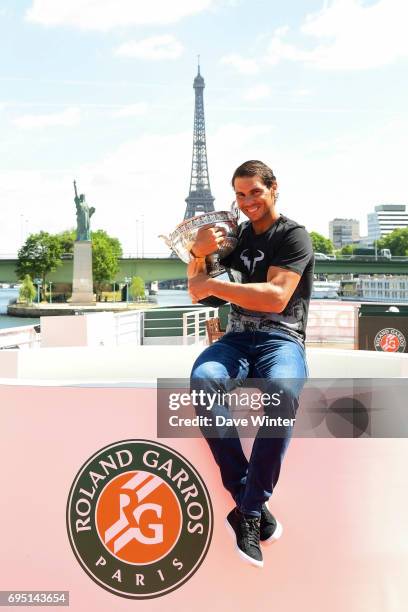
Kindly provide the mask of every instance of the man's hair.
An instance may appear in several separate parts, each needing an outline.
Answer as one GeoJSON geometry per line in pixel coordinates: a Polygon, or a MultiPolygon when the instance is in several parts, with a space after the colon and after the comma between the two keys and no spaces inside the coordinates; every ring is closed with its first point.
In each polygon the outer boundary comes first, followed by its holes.
{"type": "Polygon", "coordinates": [[[235,171],[233,175],[231,183],[234,189],[234,183],[236,178],[241,177],[248,177],[259,176],[266,187],[269,189],[271,188],[273,183],[276,182],[276,178],[271,168],[262,162],[258,160],[251,160],[245,162],[238,167],[235,171]]]}

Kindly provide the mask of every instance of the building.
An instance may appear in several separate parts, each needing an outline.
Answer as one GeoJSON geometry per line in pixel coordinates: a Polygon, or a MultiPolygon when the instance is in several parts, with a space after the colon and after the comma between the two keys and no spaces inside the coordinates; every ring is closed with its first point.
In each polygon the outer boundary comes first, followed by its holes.
{"type": "Polygon", "coordinates": [[[366,275],[361,275],[359,278],[341,281],[341,294],[343,298],[357,299],[363,301],[396,302],[401,302],[406,303],[408,300],[408,277],[400,275],[380,275],[376,276],[366,275]]]}
{"type": "Polygon", "coordinates": [[[360,240],[359,231],[359,221],[354,219],[336,218],[329,222],[329,231],[330,239],[336,249],[360,240]]]}
{"type": "Polygon", "coordinates": [[[385,204],[381,205],[376,205],[375,212],[367,214],[368,222],[368,239],[372,242],[390,233],[394,230],[400,228],[408,228],[408,217],[407,206],[404,204],[385,204]]]}

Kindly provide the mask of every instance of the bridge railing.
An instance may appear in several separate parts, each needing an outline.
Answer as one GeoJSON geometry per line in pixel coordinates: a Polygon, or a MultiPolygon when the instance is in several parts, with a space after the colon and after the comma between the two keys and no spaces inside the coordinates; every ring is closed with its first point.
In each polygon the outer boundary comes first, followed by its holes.
{"type": "Polygon", "coordinates": [[[124,252],[120,258],[121,259],[157,259],[155,258],[164,259],[168,259],[172,256],[170,251],[165,252],[161,251],[144,251],[143,254],[139,252],[124,252]]]}

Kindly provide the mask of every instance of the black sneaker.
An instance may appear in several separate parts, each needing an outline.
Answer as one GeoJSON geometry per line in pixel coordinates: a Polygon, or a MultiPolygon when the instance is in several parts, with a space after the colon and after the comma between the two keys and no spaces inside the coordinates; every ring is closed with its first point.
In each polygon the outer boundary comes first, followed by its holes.
{"type": "Polygon", "coordinates": [[[226,519],[226,526],[236,540],[237,552],[247,562],[257,567],[262,568],[263,564],[262,554],[259,543],[260,525],[260,518],[246,516],[239,511],[238,508],[234,508],[228,515],[226,519]]]}
{"type": "Polygon", "coordinates": [[[261,508],[260,531],[260,540],[262,544],[267,545],[271,544],[280,538],[283,532],[283,527],[271,513],[269,510],[267,503],[264,503],[261,508]]]}

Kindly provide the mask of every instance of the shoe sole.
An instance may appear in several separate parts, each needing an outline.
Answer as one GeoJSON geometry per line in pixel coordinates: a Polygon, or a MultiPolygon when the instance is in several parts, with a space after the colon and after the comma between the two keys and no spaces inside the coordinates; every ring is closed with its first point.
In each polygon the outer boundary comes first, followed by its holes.
{"type": "Polygon", "coordinates": [[[234,540],[236,550],[241,559],[254,567],[263,568],[263,561],[258,561],[252,558],[241,550],[238,546],[236,540],[236,534],[234,530],[227,519],[225,519],[225,524],[228,532],[230,533],[234,540]]]}
{"type": "Polygon", "coordinates": [[[283,527],[277,520],[276,523],[276,527],[274,532],[268,539],[264,540],[260,540],[260,544],[268,546],[270,545],[277,541],[282,535],[283,531],[283,527]]]}
{"type": "MultiPolygon", "coordinates": [[[[276,526],[275,530],[271,536],[265,540],[259,540],[262,545],[268,546],[279,540],[283,533],[283,527],[275,517],[276,522],[276,526]]],[[[265,505],[270,512],[269,503],[265,502],[265,505]]]]}

